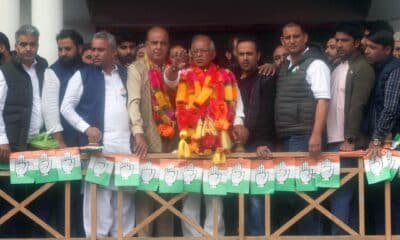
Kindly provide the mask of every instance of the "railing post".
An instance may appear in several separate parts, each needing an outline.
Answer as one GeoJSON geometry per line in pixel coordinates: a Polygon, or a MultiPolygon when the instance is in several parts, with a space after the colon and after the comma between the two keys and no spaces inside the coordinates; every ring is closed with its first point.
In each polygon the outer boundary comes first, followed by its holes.
{"type": "Polygon", "coordinates": [[[90,184],[91,200],[91,234],[90,239],[92,240],[96,240],[97,238],[97,185],[92,183],[90,184]]]}
{"type": "Polygon", "coordinates": [[[238,223],[239,229],[239,239],[241,239],[241,240],[245,238],[245,198],[243,193],[241,193],[238,195],[239,199],[239,225],[238,223]]]}
{"type": "Polygon", "coordinates": [[[218,217],[219,207],[221,207],[218,203],[218,198],[217,196],[213,196],[212,198],[213,212],[213,223],[214,227],[213,231],[214,239],[219,239],[219,230],[218,232],[219,226],[219,215],[218,217]]]}
{"type": "Polygon", "coordinates": [[[123,202],[123,192],[120,187],[119,189],[118,187],[117,198],[117,229],[118,239],[121,240],[123,239],[123,202]]]}
{"type": "Polygon", "coordinates": [[[70,222],[71,216],[71,183],[69,182],[65,182],[64,188],[65,194],[64,192],[65,216],[65,224],[64,222],[65,230],[65,239],[68,240],[71,238],[71,220],[70,222]]]}
{"type": "Polygon", "coordinates": [[[391,240],[392,233],[391,226],[392,228],[391,219],[391,182],[387,181],[386,181],[384,186],[385,204],[385,239],[387,240],[391,240]]]}
{"type": "Polygon", "coordinates": [[[364,170],[363,159],[362,157],[358,157],[358,191],[359,211],[359,233],[361,236],[365,236],[365,195],[364,176],[364,170]]]}
{"type": "Polygon", "coordinates": [[[271,236],[271,196],[268,194],[266,194],[265,197],[265,231],[266,237],[270,238],[271,236]]]}

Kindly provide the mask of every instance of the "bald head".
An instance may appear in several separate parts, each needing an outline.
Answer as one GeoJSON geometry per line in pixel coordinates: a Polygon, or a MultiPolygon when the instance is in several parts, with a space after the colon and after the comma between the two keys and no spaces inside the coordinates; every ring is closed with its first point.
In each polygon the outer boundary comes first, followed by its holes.
{"type": "Polygon", "coordinates": [[[159,26],[154,26],[149,29],[148,30],[146,35],[146,39],[147,41],[149,40],[149,36],[155,33],[160,34],[164,34],[167,38],[168,40],[169,38],[169,34],[166,28],[159,26]]]}
{"type": "Polygon", "coordinates": [[[154,63],[160,66],[161,66],[166,63],[169,44],[169,35],[166,29],[162,27],[157,26],[149,29],[147,33],[146,42],[146,52],[150,60],[154,63]]]}
{"type": "Polygon", "coordinates": [[[203,68],[207,68],[215,58],[216,55],[214,42],[213,41],[209,36],[205,35],[196,35],[192,40],[191,49],[191,53],[193,61],[198,67],[203,68]]]}

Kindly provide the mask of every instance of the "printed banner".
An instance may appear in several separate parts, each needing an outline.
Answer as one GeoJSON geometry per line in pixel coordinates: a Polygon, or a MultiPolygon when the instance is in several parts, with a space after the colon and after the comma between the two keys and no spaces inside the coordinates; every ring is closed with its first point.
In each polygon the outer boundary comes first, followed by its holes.
{"type": "Polygon", "coordinates": [[[182,162],[183,174],[183,190],[186,192],[200,193],[201,191],[202,184],[203,170],[203,160],[186,160],[182,162]]]}
{"type": "Polygon", "coordinates": [[[317,173],[315,177],[316,181],[316,185],[317,187],[328,188],[339,188],[340,186],[340,159],[339,155],[335,154],[323,154],[318,162],[318,169],[317,173]]]}
{"type": "Polygon", "coordinates": [[[386,157],[386,153],[383,157],[375,156],[374,156],[370,159],[365,159],[364,162],[364,166],[366,174],[368,184],[372,184],[389,180],[391,179],[391,174],[387,156],[386,157]]]}
{"type": "Polygon", "coordinates": [[[99,157],[92,155],[90,159],[89,165],[86,174],[85,181],[98,184],[107,187],[110,185],[110,182],[114,166],[114,160],[110,158],[103,157],[99,157]]]}
{"type": "Polygon", "coordinates": [[[57,168],[58,177],[58,181],[66,181],[81,180],[82,178],[81,162],[80,157],[80,153],[79,148],[67,148],[65,149],[55,150],[55,160],[57,168]]]}
{"type": "Polygon", "coordinates": [[[208,160],[204,160],[203,163],[203,193],[206,195],[226,195],[227,193],[227,182],[228,174],[227,167],[226,163],[216,165],[211,162],[213,161],[208,160]]]}
{"type": "Polygon", "coordinates": [[[33,153],[35,152],[15,152],[10,155],[10,180],[11,184],[25,184],[34,183],[35,179],[32,177],[32,174],[27,174],[31,171],[37,171],[33,168],[35,167],[32,160],[38,155],[33,153]]]}
{"type": "Polygon", "coordinates": [[[400,152],[387,149],[382,150],[383,158],[386,158],[386,160],[388,163],[390,170],[390,181],[392,181],[396,175],[398,171],[400,164],[400,152]]]}
{"type": "Polygon", "coordinates": [[[295,159],[293,158],[287,158],[283,159],[282,158],[278,159],[273,159],[275,166],[274,165],[275,176],[275,190],[278,191],[295,191],[296,168],[295,159]]]}
{"type": "Polygon", "coordinates": [[[226,163],[228,168],[227,171],[228,171],[227,192],[234,193],[241,193],[248,194],[249,192],[251,168],[251,160],[247,159],[228,159],[226,163]]]}
{"type": "Polygon", "coordinates": [[[316,185],[315,177],[317,172],[318,166],[317,161],[311,158],[296,158],[296,171],[297,169],[296,178],[296,191],[304,192],[309,191],[315,191],[319,188],[316,185]]]}
{"type": "Polygon", "coordinates": [[[140,175],[139,158],[133,155],[125,155],[127,156],[120,155],[116,155],[114,156],[115,166],[115,170],[114,172],[115,176],[114,181],[115,179],[115,186],[139,186],[140,179],[140,175]]]}
{"type": "Polygon", "coordinates": [[[270,194],[274,193],[275,187],[275,181],[274,162],[271,160],[251,160],[251,179],[250,188],[251,194],[270,194]]]}
{"type": "Polygon", "coordinates": [[[54,182],[58,181],[58,169],[55,151],[53,150],[49,150],[47,151],[37,151],[38,157],[38,171],[36,175],[35,176],[35,183],[41,183],[54,182]]]}
{"type": "Polygon", "coordinates": [[[159,159],[149,159],[147,160],[140,160],[140,182],[138,188],[139,190],[152,191],[157,191],[159,184],[159,174],[160,172],[159,159]]]}
{"type": "Polygon", "coordinates": [[[162,193],[179,193],[183,192],[184,187],[183,180],[183,170],[182,166],[184,165],[184,160],[172,159],[160,159],[160,167],[159,188],[159,192],[162,193]]]}

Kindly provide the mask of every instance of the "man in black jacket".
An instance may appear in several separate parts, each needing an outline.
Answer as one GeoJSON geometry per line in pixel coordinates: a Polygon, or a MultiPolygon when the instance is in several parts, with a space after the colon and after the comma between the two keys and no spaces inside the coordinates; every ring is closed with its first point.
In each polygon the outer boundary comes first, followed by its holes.
{"type": "MultiPolygon", "coordinates": [[[[18,29],[15,35],[16,42],[15,46],[16,54],[9,62],[1,66],[0,71],[0,161],[8,161],[9,155],[11,151],[24,151],[28,149],[28,142],[31,137],[39,133],[43,126],[43,121],[40,101],[41,95],[41,91],[43,84],[44,72],[48,65],[46,60],[38,56],[37,52],[39,44],[39,32],[36,27],[29,25],[24,25],[18,29]]],[[[46,222],[48,219],[49,213],[49,209],[45,202],[35,202],[32,207],[33,212],[46,222]]],[[[17,186],[19,187],[4,186],[4,188],[8,188],[10,193],[18,200],[25,197],[27,191],[31,191],[32,186],[17,186]]],[[[11,227],[26,225],[28,222],[10,223],[11,227]]],[[[23,232],[29,234],[28,228],[18,229],[19,234],[23,232]]],[[[38,229],[35,225],[33,232],[38,233],[38,229]]]]}
{"type": "MultiPolygon", "coordinates": [[[[238,80],[238,84],[244,105],[245,117],[245,126],[249,131],[249,138],[246,147],[246,151],[256,151],[262,157],[268,157],[273,142],[274,132],[274,109],[275,87],[275,78],[263,75],[258,72],[258,63],[260,59],[260,53],[258,43],[256,39],[251,37],[244,37],[238,39],[237,48],[237,57],[240,68],[240,71],[236,77],[238,80]]],[[[249,196],[247,204],[246,228],[249,235],[264,235],[264,199],[257,196],[249,196]]]]}

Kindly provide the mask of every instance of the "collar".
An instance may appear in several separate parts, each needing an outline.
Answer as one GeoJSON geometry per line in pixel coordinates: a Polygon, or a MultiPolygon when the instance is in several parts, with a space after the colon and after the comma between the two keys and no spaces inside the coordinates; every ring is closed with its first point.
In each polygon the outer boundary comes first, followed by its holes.
{"type": "MultiPolygon", "coordinates": [[[[115,64],[112,71],[111,70],[111,74],[116,73],[118,73],[119,67],[118,69],[118,65],[115,64]]],[[[103,69],[101,70],[104,75],[108,75],[107,74],[103,69]]]]}
{"type": "MultiPolygon", "coordinates": [[[[289,66],[293,65],[292,64],[291,58],[289,54],[286,58],[289,62],[290,63],[289,66]]],[[[309,52],[309,48],[307,45],[304,51],[303,51],[301,55],[305,54],[308,50],[309,52]]]]}
{"type": "Polygon", "coordinates": [[[34,69],[37,64],[37,62],[36,58],[35,58],[32,65],[29,67],[24,64],[21,62],[22,67],[26,70],[29,70],[34,69]]]}

